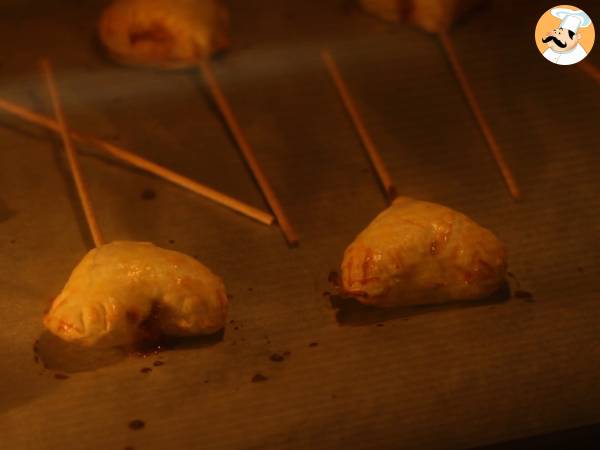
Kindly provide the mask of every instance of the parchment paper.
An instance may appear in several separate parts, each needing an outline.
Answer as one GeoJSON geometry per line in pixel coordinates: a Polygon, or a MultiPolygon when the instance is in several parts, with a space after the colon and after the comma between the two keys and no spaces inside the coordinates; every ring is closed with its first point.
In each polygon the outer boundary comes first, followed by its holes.
{"type": "MultiPolygon", "coordinates": [[[[58,138],[2,113],[0,120],[0,449],[149,449],[466,448],[593,423],[600,420],[599,173],[600,86],[576,68],[552,66],[539,55],[533,41],[535,23],[549,2],[490,2],[457,26],[452,36],[468,74],[525,195],[519,203],[511,200],[436,37],[412,28],[382,23],[343,1],[231,0],[233,43],[232,51],[213,66],[266,172],[302,239],[299,248],[289,250],[277,228],[260,225],[166,182],[113,161],[89,148],[81,148],[81,160],[101,226],[107,238],[146,240],[196,256],[224,278],[231,297],[231,321],[221,339],[199,340],[143,359],[112,352],[80,352],[59,344],[42,331],[42,313],[91,244],[58,138]],[[443,203],[464,212],[502,237],[510,251],[510,269],[534,301],[521,298],[456,307],[408,309],[401,313],[339,322],[324,292],[332,290],[326,275],[338,266],[344,249],[386,204],[363,151],[318,55],[323,45],[331,48],[402,195],[443,203]],[[35,340],[49,369],[33,359],[35,340]],[[133,431],[128,424],[141,419],[146,426],[133,431]],[[157,194],[152,200],[141,197],[148,188],[157,194]]],[[[94,39],[95,23],[104,3],[98,1],[7,2],[0,13],[0,96],[49,115],[51,108],[37,69],[37,59],[44,54],[53,60],[69,123],[74,129],[100,136],[258,207],[267,207],[196,73],[135,70],[116,66],[103,57],[94,39]]],[[[577,3],[600,23],[600,4],[581,0],[577,3]]],[[[598,48],[588,58],[600,66],[598,48]]]]}

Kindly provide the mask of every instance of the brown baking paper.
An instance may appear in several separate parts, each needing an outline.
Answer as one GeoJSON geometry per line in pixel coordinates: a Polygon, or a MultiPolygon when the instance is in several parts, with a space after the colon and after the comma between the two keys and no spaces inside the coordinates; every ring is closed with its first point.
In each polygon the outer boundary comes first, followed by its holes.
{"type": "MultiPolygon", "coordinates": [[[[535,22],[548,6],[540,2],[491,2],[465,19],[453,32],[454,41],[476,93],[523,191],[522,201],[512,201],[436,38],[413,28],[382,23],[344,2],[321,1],[231,0],[233,48],[213,66],[265,171],[302,238],[298,249],[288,249],[277,227],[265,227],[162,180],[118,163],[90,148],[81,147],[81,161],[105,238],[145,240],[195,256],[223,277],[231,297],[230,323],[221,337],[191,341],[147,358],[129,356],[117,351],[84,351],[61,344],[43,332],[41,317],[91,243],[58,138],[2,112],[0,122],[0,449],[147,449],[466,448],[593,423],[600,420],[599,257],[600,88],[578,68],[553,66],[539,55],[533,41],[535,22]],[[509,248],[512,290],[529,291],[534,299],[518,298],[432,308],[408,308],[389,315],[371,312],[345,316],[329,304],[327,274],[338,266],[345,247],[386,204],[373,172],[318,55],[322,46],[331,48],[401,195],[439,202],[464,212],[502,238],[509,248]],[[38,338],[38,359],[36,363],[33,348],[38,338]]],[[[48,115],[51,110],[36,64],[43,54],[52,59],[70,127],[100,136],[257,207],[267,207],[196,73],[123,69],[104,58],[93,37],[102,1],[11,2],[0,12],[0,96],[48,115]]],[[[591,0],[577,3],[600,22],[600,6],[591,0]]],[[[598,49],[588,59],[600,66],[598,49]]]]}

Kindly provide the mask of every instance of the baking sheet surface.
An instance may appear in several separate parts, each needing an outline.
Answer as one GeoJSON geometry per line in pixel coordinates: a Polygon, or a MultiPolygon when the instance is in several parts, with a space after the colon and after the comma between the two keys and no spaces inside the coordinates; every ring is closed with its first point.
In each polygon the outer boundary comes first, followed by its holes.
{"type": "MultiPolygon", "coordinates": [[[[369,17],[342,1],[231,1],[234,43],[231,53],[213,65],[268,176],[301,236],[301,246],[289,250],[277,228],[262,226],[159,179],[118,163],[83,147],[81,161],[106,238],[147,240],[197,257],[223,277],[232,299],[230,320],[222,340],[199,341],[146,359],[126,357],[116,352],[85,353],[62,346],[43,332],[41,318],[50,298],[58,293],[72,269],[91,245],[59,141],[47,132],[0,113],[0,343],[0,449],[204,448],[208,449],[349,448],[466,448],[600,421],[600,305],[599,301],[600,165],[600,86],[576,68],[550,66],[537,52],[532,41],[536,19],[551,5],[541,2],[491,2],[458,26],[453,34],[458,52],[525,195],[518,203],[510,198],[436,38],[409,27],[389,25],[369,17]],[[535,301],[520,299],[462,307],[415,308],[391,315],[337,315],[323,294],[331,289],[326,275],[338,266],[345,246],[386,205],[369,165],[317,53],[323,45],[331,47],[401,194],[451,205],[498,233],[510,251],[510,269],[535,301]],[[34,362],[33,345],[38,339],[49,370],[34,362]],[[127,427],[135,418],[146,423],[140,431],[127,427]],[[141,198],[147,188],[157,193],[151,201],[141,198]],[[285,355],[283,361],[271,361],[272,354],[285,355]],[[258,373],[267,380],[252,382],[258,373]]],[[[108,139],[255,206],[267,208],[198,77],[190,72],[167,73],[120,68],[105,60],[94,41],[94,24],[104,3],[98,1],[7,2],[0,16],[0,96],[49,115],[50,105],[37,71],[39,56],[52,58],[71,127],[108,139]]],[[[600,22],[600,4],[582,0],[577,4],[600,22]]],[[[598,48],[588,58],[600,66],[598,48]]]]}

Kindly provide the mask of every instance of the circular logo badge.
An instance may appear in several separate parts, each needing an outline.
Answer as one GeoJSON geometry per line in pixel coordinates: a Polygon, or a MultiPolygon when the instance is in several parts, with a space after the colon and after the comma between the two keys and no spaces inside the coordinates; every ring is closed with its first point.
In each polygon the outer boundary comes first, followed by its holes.
{"type": "Polygon", "coordinates": [[[542,15],[537,24],[535,32],[535,42],[538,49],[545,59],[557,65],[571,65],[582,61],[592,49],[595,39],[595,30],[591,18],[582,10],[575,6],[567,5],[559,5],[548,10],[542,15]]]}

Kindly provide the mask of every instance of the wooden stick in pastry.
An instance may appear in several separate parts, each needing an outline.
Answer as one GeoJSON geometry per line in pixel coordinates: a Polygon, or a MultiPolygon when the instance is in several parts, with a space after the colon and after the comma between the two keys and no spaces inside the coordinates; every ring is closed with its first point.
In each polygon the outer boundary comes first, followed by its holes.
{"type": "Polygon", "coordinates": [[[322,50],[321,56],[342,101],[350,117],[358,135],[367,153],[390,203],[396,197],[397,191],[390,174],[386,167],[384,162],[369,133],[362,117],[352,97],[337,65],[331,54],[328,50],[322,50]]]}
{"type": "Polygon", "coordinates": [[[122,64],[170,69],[194,67],[199,60],[205,59],[229,46],[228,24],[229,20],[227,10],[220,0],[114,0],[103,12],[98,25],[99,39],[111,57],[122,64]]]}
{"type": "Polygon", "coordinates": [[[480,0],[357,0],[365,11],[387,21],[413,24],[426,31],[432,33],[437,33],[448,29],[465,14],[482,1],[480,0]]]}
{"type": "MultiPolygon", "coordinates": [[[[128,163],[138,168],[162,178],[215,202],[266,225],[271,225],[274,221],[274,217],[270,214],[222,193],[177,173],[171,170],[135,154],[120,147],[97,138],[69,130],[69,135],[74,141],[92,146],[105,152],[120,160],[128,163]]],[[[52,119],[36,113],[26,108],[0,98],[0,110],[10,113],[26,121],[46,128],[59,133],[61,132],[60,125],[52,119]]]]}
{"type": "Polygon", "coordinates": [[[44,319],[44,324],[48,330],[65,341],[85,346],[128,346],[142,340],[156,340],[163,336],[182,337],[216,333],[225,326],[228,308],[228,301],[222,280],[196,259],[175,251],[163,249],[146,242],[120,241],[104,244],[91,205],[67,126],[50,64],[47,60],[42,60],[41,66],[48,88],[70,166],[96,247],[88,253],[74,270],[62,291],[54,300],[44,319]]]}
{"type": "Polygon", "coordinates": [[[69,134],[58,90],[55,82],[51,65],[48,60],[44,59],[40,63],[41,70],[47,86],[55,116],[60,129],[60,133],[71,171],[90,232],[96,247],[100,247],[103,243],[103,238],[92,207],[88,190],[83,178],[81,168],[78,161],[77,155],[69,134]]]}
{"type": "Polygon", "coordinates": [[[520,198],[521,194],[518,184],[507,162],[491,128],[481,108],[460,61],[451,39],[447,32],[443,32],[439,35],[455,75],[460,85],[470,107],[485,138],[507,186],[509,191],[514,198],[520,198]]]}
{"type": "Polygon", "coordinates": [[[297,245],[299,239],[297,234],[287,217],[279,200],[259,163],[254,151],[245,136],[234,113],[217,80],[213,72],[209,62],[207,60],[200,62],[199,66],[211,94],[214,99],[244,158],[274,214],[288,243],[293,246],[297,245]]]}

